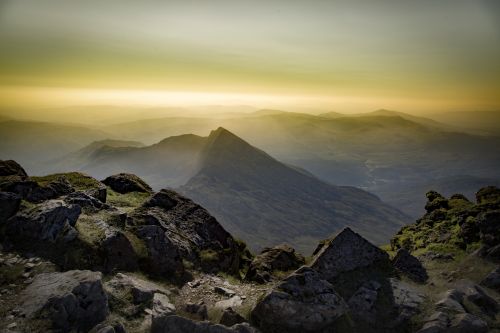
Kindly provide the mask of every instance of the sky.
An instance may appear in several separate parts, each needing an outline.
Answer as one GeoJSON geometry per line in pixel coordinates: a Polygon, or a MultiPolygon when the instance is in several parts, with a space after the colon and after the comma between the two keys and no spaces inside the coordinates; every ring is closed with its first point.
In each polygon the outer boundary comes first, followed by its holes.
{"type": "Polygon", "coordinates": [[[303,0],[232,1],[226,0],[197,1],[65,0],[0,0],[0,107],[41,107],[102,104],[117,105],[192,105],[211,104],[320,109],[344,112],[357,112],[385,108],[411,112],[471,110],[500,110],[500,1],[494,0],[303,0]]]}

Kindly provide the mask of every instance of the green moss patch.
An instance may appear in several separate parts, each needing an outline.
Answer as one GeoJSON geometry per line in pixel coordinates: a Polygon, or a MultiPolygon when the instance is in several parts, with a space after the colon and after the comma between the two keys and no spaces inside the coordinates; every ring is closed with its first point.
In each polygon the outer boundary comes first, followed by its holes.
{"type": "Polygon", "coordinates": [[[103,186],[99,181],[88,175],[78,172],[71,172],[67,173],[61,173],[53,174],[45,176],[37,177],[30,177],[30,179],[36,182],[41,186],[46,186],[49,182],[55,181],[61,177],[65,177],[69,182],[75,189],[80,191],[99,188],[103,186]]]}

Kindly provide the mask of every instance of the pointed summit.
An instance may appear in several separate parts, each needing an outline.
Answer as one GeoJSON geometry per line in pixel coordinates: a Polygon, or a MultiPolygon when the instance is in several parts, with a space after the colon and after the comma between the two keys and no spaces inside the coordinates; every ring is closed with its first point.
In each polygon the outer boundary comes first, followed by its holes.
{"type": "Polygon", "coordinates": [[[376,227],[381,234],[390,235],[400,228],[404,219],[400,212],[382,203],[377,197],[358,189],[347,187],[340,187],[325,183],[311,175],[284,164],[261,150],[253,146],[224,128],[219,128],[210,134],[200,157],[197,174],[179,189],[187,196],[200,203],[214,214],[230,232],[244,239],[256,249],[260,249],[284,242],[290,243],[301,252],[311,252],[315,241],[331,234],[348,225],[352,225],[378,243],[386,242],[385,236],[373,238],[369,231],[376,227]]]}
{"type": "Polygon", "coordinates": [[[310,266],[321,274],[324,279],[328,280],[332,280],[342,273],[356,270],[360,268],[364,268],[375,265],[384,264],[389,264],[389,257],[387,253],[371,243],[355,232],[348,227],[346,227],[333,238],[325,243],[310,266]]]}

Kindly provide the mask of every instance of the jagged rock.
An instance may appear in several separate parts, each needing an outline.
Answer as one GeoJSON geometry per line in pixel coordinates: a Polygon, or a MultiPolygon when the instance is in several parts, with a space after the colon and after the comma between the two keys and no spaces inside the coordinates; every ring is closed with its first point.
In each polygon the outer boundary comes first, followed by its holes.
{"type": "Polygon", "coordinates": [[[459,292],[463,294],[464,302],[469,302],[474,304],[481,309],[481,312],[492,317],[494,317],[499,312],[500,308],[499,304],[493,297],[489,296],[485,290],[479,286],[470,281],[466,280],[461,280],[456,282],[456,287],[459,292]]]}
{"type": "Polygon", "coordinates": [[[493,289],[497,291],[500,291],[500,267],[498,267],[490,273],[482,280],[480,284],[486,287],[493,289]]]}
{"type": "Polygon", "coordinates": [[[381,287],[381,284],[376,281],[369,281],[361,286],[348,301],[350,312],[352,317],[357,320],[362,320],[371,323],[375,323],[377,319],[377,315],[376,302],[378,298],[378,294],[381,287]]]}
{"type": "Polygon", "coordinates": [[[488,327],[487,323],[478,317],[468,313],[462,313],[464,314],[459,314],[454,317],[451,322],[449,327],[445,332],[456,333],[484,333],[488,332],[488,327]]]}
{"type": "Polygon", "coordinates": [[[155,293],[153,297],[153,316],[160,316],[174,314],[176,310],[175,306],[171,303],[167,295],[166,295],[162,293],[155,293]]]}
{"type": "Polygon", "coordinates": [[[112,310],[117,312],[126,317],[132,316],[136,316],[142,313],[145,308],[154,309],[150,312],[155,315],[159,315],[166,312],[171,312],[175,311],[175,307],[170,302],[168,298],[170,291],[159,285],[153,282],[121,273],[117,273],[112,279],[105,283],[104,287],[109,297],[110,306],[112,310]],[[159,296],[164,294],[165,297],[159,296]]]}
{"type": "Polygon", "coordinates": [[[163,276],[177,276],[183,273],[184,269],[181,256],[174,242],[168,237],[166,233],[161,227],[153,225],[146,225],[137,228],[136,233],[139,238],[143,240],[148,252],[147,267],[146,269],[153,274],[163,276]]]}
{"type": "MultiPolygon", "coordinates": [[[[207,272],[218,272],[237,273],[240,267],[242,255],[238,244],[228,232],[220,225],[218,221],[203,208],[192,201],[170,190],[162,190],[155,195],[141,207],[130,213],[127,219],[127,226],[141,238],[150,237],[146,234],[156,235],[156,245],[160,247],[160,243],[164,243],[165,249],[171,260],[175,260],[180,256],[207,272]],[[174,249],[179,255],[173,254],[174,249]]],[[[170,269],[164,265],[157,265],[153,262],[151,264],[161,271],[170,269]]],[[[157,256],[165,262],[165,255],[158,248],[157,256]]]]}
{"type": "Polygon", "coordinates": [[[187,313],[189,313],[193,315],[198,319],[200,320],[204,320],[208,319],[208,310],[206,304],[205,305],[203,301],[198,303],[189,303],[185,304],[184,309],[187,313]]]}
{"type": "Polygon", "coordinates": [[[393,278],[389,279],[392,290],[392,294],[394,299],[394,305],[396,309],[397,315],[392,325],[397,326],[405,323],[409,321],[412,317],[420,312],[420,305],[425,301],[424,295],[421,294],[415,289],[409,285],[397,279],[393,278]]]}
{"type": "Polygon", "coordinates": [[[118,174],[114,175],[108,177],[101,182],[109,186],[113,190],[117,192],[122,194],[132,192],[144,192],[148,193],[152,191],[151,187],[139,177],[133,174],[123,173],[118,174]]]}
{"type": "Polygon", "coordinates": [[[172,191],[171,191],[163,189],[162,190],[156,193],[147,201],[144,204],[145,207],[159,207],[164,209],[165,210],[169,210],[176,206],[178,202],[175,198],[176,194],[172,191]]]}
{"type": "Polygon", "coordinates": [[[310,266],[320,274],[322,278],[330,281],[342,273],[372,266],[386,266],[390,265],[389,257],[387,253],[379,248],[373,245],[358,234],[354,232],[349,228],[346,228],[327,243],[317,255],[314,259],[310,266]]]}
{"type": "Polygon", "coordinates": [[[95,188],[89,189],[84,191],[84,193],[88,195],[97,199],[103,203],[106,203],[107,197],[107,189],[105,185],[103,184],[101,184],[101,185],[95,188]]]}
{"type": "Polygon", "coordinates": [[[170,295],[169,291],[159,285],[149,281],[141,279],[121,273],[117,273],[111,280],[105,283],[106,292],[112,297],[119,298],[124,298],[128,295],[131,295],[133,304],[150,303],[153,299],[155,294],[161,294],[170,295]]]}
{"type": "Polygon", "coordinates": [[[111,272],[115,270],[134,271],[139,268],[138,261],[138,257],[134,250],[134,249],[129,240],[122,231],[114,230],[110,228],[105,231],[105,238],[101,243],[101,250],[105,259],[104,266],[104,270],[107,272],[111,272]]]}
{"type": "Polygon", "coordinates": [[[20,297],[20,305],[19,310],[21,315],[29,319],[49,319],[54,327],[64,332],[75,331],[87,331],[105,319],[109,313],[107,297],[103,289],[102,282],[102,275],[98,272],[73,270],[62,273],[45,273],[37,275],[34,279],[32,284],[27,287],[22,293],[20,297]]]}
{"type": "Polygon", "coordinates": [[[451,313],[466,313],[468,308],[467,304],[474,304],[483,313],[494,318],[500,309],[498,302],[490,296],[479,286],[468,280],[460,280],[455,283],[455,289],[447,291],[442,299],[436,303],[436,308],[451,313]]]}
{"type": "Polygon", "coordinates": [[[424,320],[424,326],[416,333],[439,333],[444,332],[450,324],[450,320],[448,314],[439,311],[432,314],[431,316],[424,320]]]}
{"type": "Polygon", "coordinates": [[[500,210],[494,210],[485,212],[479,216],[477,222],[479,227],[480,233],[480,237],[483,243],[489,246],[495,246],[500,244],[500,210]]]}
{"type": "Polygon", "coordinates": [[[24,199],[26,199],[31,192],[35,188],[39,186],[36,182],[26,179],[22,179],[17,176],[9,176],[1,180],[0,178],[0,191],[6,192],[10,192],[14,193],[18,195],[24,199]]]}
{"type": "Polygon", "coordinates": [[[20,242],[43,241],[54,242],[59,241],[68,242],[76,238],[77,232],[74,227],[77,220],[81,212],[80,206],[68,204],[60,200],[49,200],[28,210],[19,213],[8,220],[6,224],[6,233],[9,239],[20,242]]]}
{"type": "Polygon", "coordinates": [[[21,197],[14,193],[8,192],[0,192],[0,224],[4,223],[9,218],[15,214],[19,209],[21,201],[21,197]]]}
{"type": "Polygon", "coordinates": [[[67,179],[63,176],[60,176],[58,179],[54,180],[43,186],[35,186],[27,196],[27,200],[35,203],[57,198],[64,195],[74,192],[74,189],[67,179]]]}
{"type": "Polygon", "coordinates": [[[257,256],[254,259],[251,263],[245,277],[248,280],[255,281],[259,283],[265,283],[271,280],[273,271],[275,270],[286,271],[296,269],[305,263],[305,258],[301,255],[296,253],[294,249],[286,244],[282,244],[272,248],[266,248],[257,256]]]}
{"type": "Polygon", "coordinates": [[[455,289],[451,289],[453,290],[448,290],[440,300],[436,302],[436,309],[441,310],[446,312],[459,313],[464,313],[466,312],[462,304],[463,300],[463,293],[455,289]]]}
{"type": "Polygon", "coordinates": [[[291,275],[279,284],[256,305],[252,312],[252,317],[259,326],[269,332],[280,332],[284,331],[297,332],[318,332],[332,325],[336,320],[347,312],[348,306],[344,301],[337,293],[329,282],[323,279],[319,273],[312,269],[304,266],[291,275]]]}
{"type": "Polygon", "coordinates": [[[18,163],[13,160],[0,160],[0,177],[7,176],[18,176],[22,178],[23,179],[29,176],[27,174],[25,171],[18,163]]]}
{"type": "Polygon", "coordinates": [[[418,259],[413,256],[405,249],[400,249],[392,261],[393,265],[397,270],[406,275],[411,279],[416,282],[425,282],[428,278],[426,270],[422,265],[418,259]]]}
{"type": "Polygon", "coordinates": [[[175,315],[167,315],[165,316],[161,316],[153,317],[151,329],[151,333],[184,333],[188,332],[193,333],[258,333],[258,331],[245,323],[239,324],[229,327],[217,324],[213,324],[207,321],[200,322],[192,320],[175,315]]]}
{"type": "Polygon", "coordinates": [[[221,318],[219,322],[221,324],[228,327],[245,322],[245,318],[235,311],[230,307],[224,310],[222,314],[221,318]]]}
{"type": "Polygon", "coordinates": [[[64,198],[65,203],[66,202],[72,204],[76,204],[82,207],[83,208],[89,208],[97,210],[104,208],[108,208],[109,206],[104,203],[100,200],[86,193],[82,192],[74,192],[69,194],[64,198]]]}
{"type": "Polygon", "coordinates": [[[476,194],[476,200],[478,204],[486,203],[492,201],[496,201],[500,200],[500,189],[494,186],[489,186],[487,187],[481,188],[476,194]]]}

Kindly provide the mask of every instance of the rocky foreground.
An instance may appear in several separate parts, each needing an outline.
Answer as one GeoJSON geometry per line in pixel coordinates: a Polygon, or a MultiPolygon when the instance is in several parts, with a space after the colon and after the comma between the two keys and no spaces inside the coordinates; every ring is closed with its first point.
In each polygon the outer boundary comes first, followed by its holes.
{"type": "Polygon", "coordinates": [[[120,174],[108,177],[101,182],[78,172],[31,178],[15,161],[0,161],[0,332],[92,332],[96,333],[149,332],[395,332],[500,332],[500,190],[493,187],[481,189],[474,204],[458,194],[447,199],[435,192],[428,192],[427,214],[415,223],[404,228],[392,239],[390,247],[378,248],[347,227],[332,238],[320,242],[312,257],[305,258],[286,244],[266,249],[254,257],[243,242],[235,239],[201,206],[171,190],[152,191],[150,186],[134,175],[120,174]]]}

